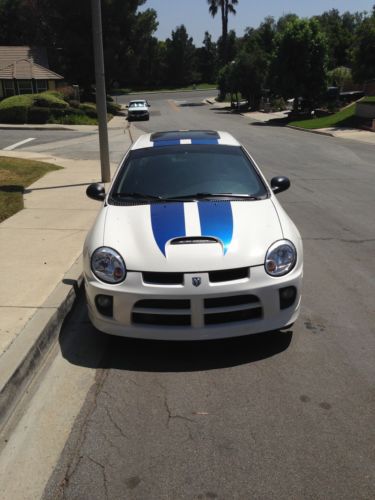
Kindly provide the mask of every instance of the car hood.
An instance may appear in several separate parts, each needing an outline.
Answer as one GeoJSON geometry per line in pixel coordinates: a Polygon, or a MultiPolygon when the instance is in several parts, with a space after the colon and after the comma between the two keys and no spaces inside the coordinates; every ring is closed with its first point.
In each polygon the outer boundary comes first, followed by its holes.
{"type": "Polygon", "coordinates": [[[266,251],[272,243],[284,237],[276,209],[271,199],[255,201],[206,201],[182,203],[156,203],[149,205],[121,206],[108,205],[103,209],[106,213],[98,219],[95,229],[95,245],[100,246],[100,239],[104,246],[112,247],[123,256],[128,270],[139,271],[170,272],[200,272],[250,266],[263,265],[266,251]]]}

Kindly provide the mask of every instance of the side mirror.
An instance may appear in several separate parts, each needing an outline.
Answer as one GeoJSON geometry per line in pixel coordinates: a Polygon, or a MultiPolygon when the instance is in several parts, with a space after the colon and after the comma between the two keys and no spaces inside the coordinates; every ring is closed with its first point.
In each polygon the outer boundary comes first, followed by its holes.
{"type": "Polygon", "coordinates": [[[277,194],[282,192],[286,190],[290,187],[290,181],[288,177],[282,176],[278,176],[280,177],[275,177],[271,179],[271,188],[274,194],[277,194]]]}
{"type": "Polygon", "coordinates": [[[86,194],[89,198],[100,201],[104,201],[106,195],[104,186],[100,183],[93,183],[88,186],[86,190],[86,194]]]}

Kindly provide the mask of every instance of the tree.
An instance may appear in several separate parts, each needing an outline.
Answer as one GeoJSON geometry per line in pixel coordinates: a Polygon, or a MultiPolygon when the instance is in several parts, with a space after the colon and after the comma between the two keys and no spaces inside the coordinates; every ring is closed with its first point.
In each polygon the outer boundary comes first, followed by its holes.
{"type": "Polygon", "coordinates": [[[226,43],[224,44],[224,39],[220,36],[217,43],[218,49],[218,57],[220,62],[223,63],[225,60],[225,58],[230,62],[234,60],[237,54],[237,50],[238,40],[236,34],[234,30],[230,30],[227,35],[226,43]]]}
{"type": "Polygon", "coordinates": [[[197,69],[200,74],[200,78],[202,82],[211,83],[216,82],[217,76],[217,57],[218,57],[216,44],[212,40],[211,36],[206,30],[202,48],[197,48],[197,69]]]}
{"type": "Polygon", "coordinates": [[[168,72],[168,80],[170,85],[183,86],[192,83],[195,78],[195,47],[193,43],[193,39],[189,37],[184,25],[180,25],[175,31],[172,31],[172,36],[166,40],[166,57],[168,72]]]}
{"type": "Polygon", "coordinates": [[[236,14],[236,11],[234,5],[238,5],[238,0],[207,0],[209,7],[209,11],[213,17],[215,17],[220,7],[221,14],[222,28],[222,35],[221,35],[223,47],[223,57],[222,61],[225,65],[230,59],[228,57],[227,43],[228,41],[228,21],[229,13],[236,14]]]}
{"type": "Polygon", "coordinates": [[[368,80],[375,79],[375,9],[372,17],[365,19],[357,31],[353,52],[353,76],[355,81],[362,83],[368,80]]]}
{"type": "Polygon", "coordinates": [[[363,15],[358,13],[353,14],[348,12],[345,13],[341,16],[338,10],[334,9],[315,17],[318,22],[321,29],[324,33],[327,39],[328,45],[329,67],[330,69],[342,66],[349,66],[351,62],[350,51],[353,46],[356,29],[362,22],[363,15]]]}
{"type": "MultiPolygon", "coordinates": [[[[72,83],[77,83],[82,87],[89,89],[94,80],[94,70],[92,44],[91,1],[86,0],[0,0],[0,43],[9,44],[43,45],[47,48],[50,67],[72,83]]],[[[138,13],[138,7],[144,4],[146,0],[102,0],[103,43],[104,47],[107,84],[114,80],[127,84],[138,83],[143,72],[145,53],[148,49],[153,47],[152,36],[157,27],[156,12],[151,9],[138,13]]]]}
{"type": "Polygon", "coordinates": [[[338,87],[341,92],[346,85],[350,85],[352,82],[352,73],[351,69],[347,67],[341,66],[334,69],[328,72],[329,83],[334,86],[338,87]]]}
{"type": "Polygon", "coordinates": [[[311,101],[312,107],[318,103],[326,91],[327,53],[328,48],[326,39],[320,30],[317,20],[295,19],[287,23],[283,31],[277,34],[275,38],[276,51],[272,66],[273,80],[276,92],[286,98],[294,97],[296,101],[301,96],[311,101]]]}

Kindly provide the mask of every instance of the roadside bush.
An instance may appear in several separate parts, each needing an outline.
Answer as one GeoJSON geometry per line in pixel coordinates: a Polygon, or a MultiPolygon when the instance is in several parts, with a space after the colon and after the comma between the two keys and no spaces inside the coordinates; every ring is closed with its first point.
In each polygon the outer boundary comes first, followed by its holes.
{"type": "Polygon", "coordinates": [[[92,118],[97,118],[97,112],[95,104],[91,103],[83,103],[79,105],[79,109],[85,113],[88,116],[92,118]]]}
{"type": "Polygon", "coordinates": [[[37,107],[35,106],[28,109],[27,118],[27,122],[30,123],[43,124],[47,123],[48,120],[50,115],[50,109],[45,107],[37,107]]]}
{"type": "Polygon", "coordinates": [[[119,113],[121,109],[121,106],[118,104],[110,102],[107,102],[107,112],[113,115],[115,115],[119,113]]]}
{"type": "Polygon", "coordinates": [[[78,100],[74,100],[74,99],[69,101],[69,105],[73,108],[78,109],[80,106],[80,102],[78,100]]]}
{"type": "Polygon", "coordinates": [[[68,107],[68,108],[63,109],[59,108],[51,108],[50,111],[50,118],[49,122],[51,122],[51,119],[55,119],[53,118],[59,119],[67,116],[78,115],[83,115],[85,114],[82,110],[68,107]]]}
{"type": "Polygon", "coordinates": [[[278,97],[271,99],[271,106],[272,110],[277,111],[283,111],[288,108],[287,107],[285,101],[282,97],[278,97]]]}
{"type": "Polygon", "coordinates": [[[34,96],[34,106],[46,107],[61,108],[65,108],[69,106],[67,102],[63,99],[61,94],[57,92],[43,92],[34,96]]]}
{"type": "Polygon", "coordinates": [[[27,114],[28,106],[20,104],[21,105],[16,105],[9,107],[0,107],[0,122],[2,123],[23,124],[27,122],[27,114]]]}

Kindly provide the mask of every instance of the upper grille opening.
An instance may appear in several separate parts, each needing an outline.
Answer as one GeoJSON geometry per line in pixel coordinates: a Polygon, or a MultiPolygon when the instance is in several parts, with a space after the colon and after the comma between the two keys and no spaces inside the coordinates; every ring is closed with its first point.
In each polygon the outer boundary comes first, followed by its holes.
{"type": "Polygon", "coordinates": [[[147,272],[143,272],[142,275],[144,283],[152,284],[169,285],[183,285],[183,273],[167,273],[147,272]]]}
{"type": "Polygon", "coordinates": [[[219,282],[231,281],[236,280],[247,278],[249,277],[249,270],[248,266],[243,268],[232,269],[217,271],[213,271],[209,272],[209,281],[214,283],[219,282]]]}

